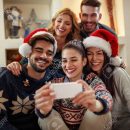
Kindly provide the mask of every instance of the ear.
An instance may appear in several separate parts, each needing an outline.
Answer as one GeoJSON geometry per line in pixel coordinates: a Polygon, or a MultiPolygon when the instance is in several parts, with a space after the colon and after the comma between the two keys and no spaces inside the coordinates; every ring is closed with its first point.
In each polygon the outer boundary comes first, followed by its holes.
{"type": "Polygon", "coordinates": [[[87,58],[84,58],[83,61],[83,66],[86,66],[87,62],[87,58]]]}
{"type": "Polygon", "coordinates": [[[102,14],[100,12],[99,17],[99,21],[102,17],[102,14]]]}

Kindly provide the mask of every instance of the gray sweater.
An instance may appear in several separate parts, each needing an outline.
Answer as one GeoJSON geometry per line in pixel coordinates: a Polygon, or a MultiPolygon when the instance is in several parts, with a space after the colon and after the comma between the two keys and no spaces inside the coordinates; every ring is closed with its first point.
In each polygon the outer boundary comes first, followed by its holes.
{"type": "Polygon", "coordinates": [[[113,129],[111,130],[130,130],[130,77],[127,72],[123,69],[119,67],[116,67],[116,68],[113,73],[114,78],[115,82],[115,98],[113,100],[113,107],[112,111],[113,123],[113,129]]]}

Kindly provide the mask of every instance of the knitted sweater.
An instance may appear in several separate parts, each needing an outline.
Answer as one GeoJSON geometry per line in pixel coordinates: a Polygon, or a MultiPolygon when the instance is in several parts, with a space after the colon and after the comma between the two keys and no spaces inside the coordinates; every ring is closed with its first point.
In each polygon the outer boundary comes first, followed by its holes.
{"type": "Polygon", "coordinates": [[[130,77],[127,72],[123,69],[119,67],[116,67],[116,68],[113,73],[112,72],[114,78],[115,84],[115,97],[113,99],[113,103],[114,101],[112,111],[113,125],[113,129],[111,130],[130,130],[130,77]]]}
{"type": "MultiPolygon", "coordinates": [[[[85,107],[81,106],[75,106],[70,98],[66,99],[61,99],[55,100],[53,108],[58,111],[65,122],[70,130],[76,130],[78,129],[84,115],[87,109],[85,107]]],[[[83,78],[95,91],[96,98],[103,104],[104,108],[101,112],[95,114],[103,114],[108,112],[112,107],[112,98],[110,94],[106,89],[105,85],[104,84],[94,73],[91,73],[89,74],[83,78]]],[[[51,82],[69,82],[66,77],[62,77],[60,78],[56,78],[51,82]]]]}
{"type": "Polygon", "coordinates": [[[5,69],[0,73],[0,130],[40,130],[37,121],[38,123],[36,114],[35,116],[34,107],[34,95],[35,91],[45,84],[45,82],[51,80],[51,75],[49,75],[49,70],[47,70],[45,75],[42,79],[38,80],[32,78],[27,75],[27,72],[26,67],[24,67],[21,73],[18,77],[13,75],[12,73],[5,69]]]}

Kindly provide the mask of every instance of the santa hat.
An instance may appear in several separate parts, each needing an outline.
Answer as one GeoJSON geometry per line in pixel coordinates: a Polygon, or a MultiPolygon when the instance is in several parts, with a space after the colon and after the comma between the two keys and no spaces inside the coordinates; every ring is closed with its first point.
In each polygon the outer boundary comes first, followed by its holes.
{"type": "Polygon", "coordinates": [[[24,57],[28,56],[32,51],[32,41],[33,41],[38,38],[40,38],[49,39],[55,43],[53,43],[54,49],[54,54],[56,54],[57,47],[57,43],[53,35],[48,32],[47,31],[47,30],[43,28],[41,29],[37,29],[33,31],[24,39],[23,43],[19,48],[19,53],[24,57]]]}
{"type": "Polygon", "coordinates": [[[109,58],[110,56],[110,63],[116,66],[120,66],[120,65],[122,62],[123,61],[119,58],[118,53],[118,40],[116,36],[110,32],[106,30],[102,29],[99,29],[94,32],[88,37],[84,39],[83,43],[86,49],[87,48],[92,47],[96,47],[101,49],[106,53],[109,58]]]}

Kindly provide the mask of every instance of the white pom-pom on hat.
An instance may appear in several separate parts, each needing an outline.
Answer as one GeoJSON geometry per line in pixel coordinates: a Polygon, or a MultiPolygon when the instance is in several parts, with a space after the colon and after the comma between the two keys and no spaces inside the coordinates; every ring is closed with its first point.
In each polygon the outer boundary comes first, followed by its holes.
{"type": "Polygon", "coordinates": [[[28,56],[32,51],[32,47],[27,43],[22,44],[19,48],[19,53],[24,57],[28,56]]]}
{"type": "Polygon", "coordinates": [[[115,56],[117,57],[111,57],[110,60],[110,64],[111,64],[115,66],[120,66],[121,65],[123,61],[122,60],[119,56],[115,56]]]}
{"type": "Polygon", "coordinates": [[[19,53],[24,57],[28,56],[32,51],[32,48],[30,44],[29,43],[31,39],[32,41],[32,38],[36,37],[40,36],[39,37],[43,36],[44,38],[44,35],[48,35],[50,37],[54,40],[54,54],[56,54],[57,48],[57,42],[54,37],[53,35],[48,32],[47,31],[47,30],[43,28],[41,29],[37,29],[33,31],[25,38],[23,43],[19,48],[19,53]]]}

